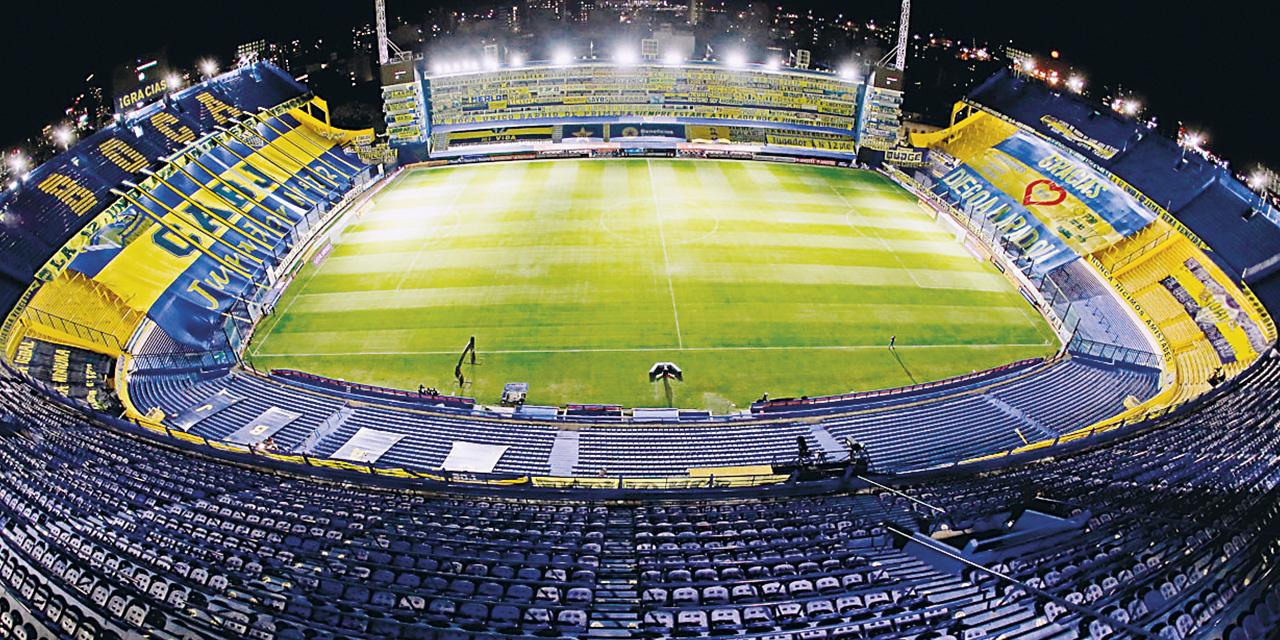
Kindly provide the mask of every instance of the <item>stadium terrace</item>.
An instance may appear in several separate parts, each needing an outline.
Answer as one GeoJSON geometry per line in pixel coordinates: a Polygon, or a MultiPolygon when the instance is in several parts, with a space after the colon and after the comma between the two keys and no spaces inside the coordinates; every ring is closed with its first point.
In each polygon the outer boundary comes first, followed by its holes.
{"type": "Polygon", "coordinates": [[[1262,640],[1280,629],[1280,496],[1279,363],[1272,309],[1280,308],[1280,214],[1227,172],[1128,116],[1009,70],[990,78],[957,104],[950,126],[936,133],[900,135],[901,71],[878,67],[861,77],[741,64],[559,61],[451,71],[404,60],[383,89],[387,139],[331,125],[326,102],[270,63],[250,63],[122,114],[116,124],[78,142],[0,195],[0,348],[0,636],[20,638],[416,638],[420,639],[734,637],[786,640],[889,637],[922,640],[1137,638],[1262,640]]]}

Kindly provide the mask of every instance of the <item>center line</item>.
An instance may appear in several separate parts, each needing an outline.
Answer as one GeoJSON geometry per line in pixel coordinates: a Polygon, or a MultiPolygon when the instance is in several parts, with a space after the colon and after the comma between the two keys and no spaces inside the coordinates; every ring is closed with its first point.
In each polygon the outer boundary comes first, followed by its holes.
{"type": "Polygon", "coordinates": [[[671,269],[665,239],[661,210],[657,197],[657,191],[652,172],[651,161],[646,160],[646,165],[649,177],[653,202],[657,219],[668,283],[676,329],[679,349],[684,349],[683,344],[671,273],[671,269]]]}

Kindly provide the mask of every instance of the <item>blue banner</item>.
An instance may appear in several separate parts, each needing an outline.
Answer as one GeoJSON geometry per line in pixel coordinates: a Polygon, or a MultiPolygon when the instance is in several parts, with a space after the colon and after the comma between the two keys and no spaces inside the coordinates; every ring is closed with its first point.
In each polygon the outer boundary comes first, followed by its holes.
{"type": "Polygon", "coordinates": [[[562,141],[569,141],[576,140],[587,141],[603,141],[605,137],[605,131],[606,125],[597,123],[595,124],[567,124],[563,126],[562,141]]]}
{"type": "Polygon", "coordinates": [[[608,124],[609,139],[638,137],[645,138],[655,137],[662,138],[673,138],[681,140],[686,140],[686,132],[685,125],[679,124],[651,124],[637,123],[631,124],[626,123],[622,124],[608,124]]]}
{"type": "Polygon", "coordinates": [[[1121,236],[1127,237],[1145,227],[1156,218],[1156,214],[1145,207],[1106,177],[1097,173],[1085,164],[1062,153],[1049,142],[1022,132],[1017,132],[998,144],[994,148],[1018,160],[1047,178],[1082,202],[1092,211],[1101,217],[1121,236]]]}
{"type": "Polygon", "coordinates": [[[96,245],[87,248],[82,251],[68,264],[66,268],[80,273],[90,278],[94,277],[122,251],[121,246],[96,245]]]}
{"type": "Polygon", "coordinates": [[[1036,276],[1042,275],[1079,257],[1038,218],[1014,199],[999,189],[968,166],[961,165],[941,179],[934,188],[936,192],[953,202],[976,223],[985,228],[993,226],[996,235],[1007,242],[1007,246],[1029,263],[1027,271],[1036,276]]]}

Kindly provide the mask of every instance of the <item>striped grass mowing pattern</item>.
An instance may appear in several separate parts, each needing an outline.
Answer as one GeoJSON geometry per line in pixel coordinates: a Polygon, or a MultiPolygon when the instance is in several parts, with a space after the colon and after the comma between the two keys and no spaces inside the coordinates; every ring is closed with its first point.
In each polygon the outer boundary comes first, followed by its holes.
{"type": "Polygon", "coordinates": [[[322,267],[306,266],[256,335],[247,355],[257,368],[294,368],[345,379],[412,389],[422,384],[496,403],[505,381],[530,382],[530,404],[585,402],[732,410],[768,392],[772,397],[828,394],[925,382],[1054,352],[1058,345],[1050,328],[995,268],[976,261],[919,208],[913,197],[877,174],[846,169],[746,162],[666,160],[589,160],[478,165],[416,170],[377,198],[376,207],[350,227],[322,267]],[[481,363],[463,368],[469,383],[459,390],[452,376],[457,355],[472,334],[477,337],[481,363]],[[657,361],[674,361],[686,371],[684,383],[650,385],[646,370],[657,361]],[[890,335],[897,335],[897,350],[886,349],[890,335]]]}

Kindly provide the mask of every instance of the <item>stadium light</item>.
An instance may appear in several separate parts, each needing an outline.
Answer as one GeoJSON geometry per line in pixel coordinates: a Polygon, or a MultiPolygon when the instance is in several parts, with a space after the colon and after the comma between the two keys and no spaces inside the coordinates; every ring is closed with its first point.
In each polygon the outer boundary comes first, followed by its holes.
{"type": "Polygon", "coordinates": [[[493,70],[499,68],[499,62],[496,57],[492,56],[485,56],[483,61],[483,65],[486,70],[493,70]]]}
{"type": "Polygon", "coordinates": [[[683,62],[683,58],[679,51],[673,49],[666,52],[664,56],[664,62],[668,65],[678,65],[683,62]]]}
{"type": "Polygon", "coordinates": [[[68,149],[70,145],[74,140],[74,135],[69,127],[64,126],[55,129],[53,133],[55,141],[66,149],[68,149]]]}
{"type": "Polygon", "coordinates": [[[857,77],[856,68],[851,64],[842,67],[839,72],[841,79],[848,81],[852,81],[857,77]]]}
{"type": "Polygon", "coordinates": [[[1266,175],[1260,171],[1251,175],[1248,180],[1249,187],[1255,190],[1261,190],[1265,185],[1267,181],[1266,175]]]}
{"type": "Polygon", "coordinates": [[[14,174],[19,174],[25,171],[29,160],[18,151],[16,150],[9,156],[8,163],[10,168],[14,174]]]}
{"type": "Polygon", "coordinates": [[[170,74],[166,79],[167,89],[171,91],[178,89],[182,86],[182,82],[181,77],[176,74],[170,74]]]}
{"type": "Polygon", "coordinates": [[[1184,145],[1191,149],[1199,151],[1206,140],[1206,136],[1201,133],[1196,133],[1192,132],[1187,134],[1184,138],[1184,145]]]}
{"type": "Polygon", "coordinates": [[[561,48],[563,49],[557,49],[553,54],[553,63],[558,66],[564,66],[572,63],[573,59],[572,53],[567,49],[561,48]]]}
{"type": "Polygon", "coordinates": [[[1117,98],[1111,105],[1114,110],[1123,114],[1131,116],[1135,115],[1138,111],[1140,107],[1140,103],[1136,100],[1128,100],[1117,98]]]}
{"type": "Polygon", "coordinates": [[[1072,76],[1067,80],[1066,84],[1069,90],[1078,94],[1082,92],[1084,87],[1084,81],[1082,77],[1078,76],[1072,76]]]}
{"type": "Polygon", "coordinates": [[[216,60],[209,58],[199,61],[199,67],[201,74],[209,78],[216,76],[219,69],[216,60]]]}
{"type": "Polygon", "coordinates": [[[625,45],[621,45],[615,50],[614,57],[615,62],[624,65],[631,65],[636,63],[638,59],[637,53],[632,47],[625,45]]]}
{"type": "Polygon", "coordinates": [[[780,59],[776,56],[771,56],[766,60],[765,65],[766,69],[773,71],[775,71],[779,69],[781,65],[780,59]]]}
{"type": "Polygon", "coordinates": [[[481,66],[480,62],[474,59],[470,59],[465,62],[465,69],[468,71],[473,71],[480,70],[481,66]]]}
{"type": "Polygon", "coordinates": [[[732,68],[741,68],[746,66],[747,62],[746,57],[742,52],[735,51],[727,54],[725,61],[726,65],[732,68]]]}
{"type": "Polygon", "coordinates": [[[508,56],[508,62],[511,67],[521,67],[524,63],[524,59],[522,55],[518,53],[514,53],[508,56]]]}

